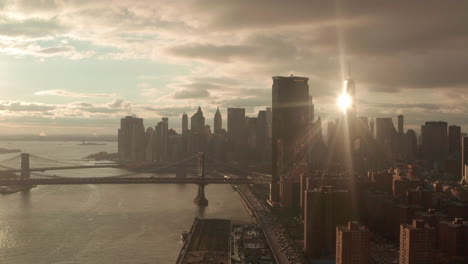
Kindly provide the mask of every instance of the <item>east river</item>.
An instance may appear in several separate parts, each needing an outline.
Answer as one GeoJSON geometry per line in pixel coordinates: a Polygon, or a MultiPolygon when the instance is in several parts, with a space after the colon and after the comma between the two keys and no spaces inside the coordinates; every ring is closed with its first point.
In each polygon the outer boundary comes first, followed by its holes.
{"type": "MultiPolygon", "coordinates": [[[[230,219],[241,222],[251,221],[238,196],[229,185],[208,185],[205,190],[210,205],[202,211],[192,203],[197,191],[197,185],[148,185],[82,185],[60,186],[38,186],[27,192],[4,195],[0,195],[0,264],[46,264],[97,263],[101,264],[134,263],[170,264],[175,262],[181,247],[180,236],[182,232],[190,229],[194,217],[230,219]]],[[[79,145],[80,142],[14,142],[0,141],[0,148],[17,149],[42,157],[74,164],[94,164],[94,161],[84,161],[82,157],[102,151],[117,152],[116,142],[109,142],[104,145],[79,145]]],[[[101,177],[128,174],[125,170],[109,168],[60,171],[49,172],[50,175],[73,177],[101,177]]],[[[0,155],[0,162],[19,154],[18,153],[0,155]]],[[[41,165],[31,160],[31,167],[41,165]]]]}

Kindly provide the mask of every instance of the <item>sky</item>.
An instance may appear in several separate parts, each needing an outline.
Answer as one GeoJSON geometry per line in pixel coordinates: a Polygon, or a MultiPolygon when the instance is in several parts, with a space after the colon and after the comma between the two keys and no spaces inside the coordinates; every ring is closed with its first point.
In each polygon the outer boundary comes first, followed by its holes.
{"type": "Polygon", "coordinates": [[[190,0],[80,0],[0,0],[0,134],[116,134],[121,116],[132,115],[144,118],[146,126],[153,126],[164,116],[169,117],[169,125],[177,130],[181,128],[181,115],[185,111],[190,117],[200,105],[210,126],[215,112],[219,106],[225,122],[227,107],[244,107],[250,116],[271,105],[272,76],[287,76],[291,74],[309,77],[310,94],[314,97],[316,113],[325,124],[341,116],[336,101],[351,64],[351,78],[356,81],[358,115],[372,118],[393,116],[395,124],[397,114],[405,114],[405,126],[417,130],[426,121],[442,121],[462,126],[463,132],[468,130],[468,38],[468,1],[311,1],[239,0],[235,1],[207,0],[194,1],[190,0]]]}

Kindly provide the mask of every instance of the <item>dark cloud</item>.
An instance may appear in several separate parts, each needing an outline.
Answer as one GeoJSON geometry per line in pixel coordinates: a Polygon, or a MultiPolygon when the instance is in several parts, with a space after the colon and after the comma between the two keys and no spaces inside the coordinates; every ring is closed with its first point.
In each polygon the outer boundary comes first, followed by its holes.
{"type": "Polygon", "coordinates": [[[182,89],[175,92],[174,91],[173,98],[176,99],[186,99],[201,98],[208,97],[211,95],[210,94],[207,90],[203,89],[196,89],[190,90],[186,89],[182,89]]]}

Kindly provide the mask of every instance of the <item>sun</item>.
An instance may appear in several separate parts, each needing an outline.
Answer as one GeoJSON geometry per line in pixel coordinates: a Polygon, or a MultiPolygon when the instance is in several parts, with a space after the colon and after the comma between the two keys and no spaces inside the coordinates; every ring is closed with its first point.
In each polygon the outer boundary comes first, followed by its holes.
{"type": "Polygon", "coordinates": [[[351,98],[347,93],[343,92],[339,97],[337,101],[338,106],[341,108],[344,113],[345,113],[347,109],[351,106],[351,98]]]}

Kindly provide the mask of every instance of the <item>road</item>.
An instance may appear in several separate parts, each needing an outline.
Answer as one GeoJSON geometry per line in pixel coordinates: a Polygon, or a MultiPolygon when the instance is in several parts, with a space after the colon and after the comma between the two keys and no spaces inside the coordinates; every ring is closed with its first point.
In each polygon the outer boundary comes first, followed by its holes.
{"type": "Polygon", "coordinates": [[[299,264],[306,263],[301,254],[301,250],[296,247],[294,241],[292,241],[284,228],[277,218],[271,211],[264,201],[257,199],[250,190],[248,186],[239,186],[238,190],[240,193],[247,201],[253,210],[257,220],[262,227],[271,249],[278,263],[279,264],[299,264]]]}

